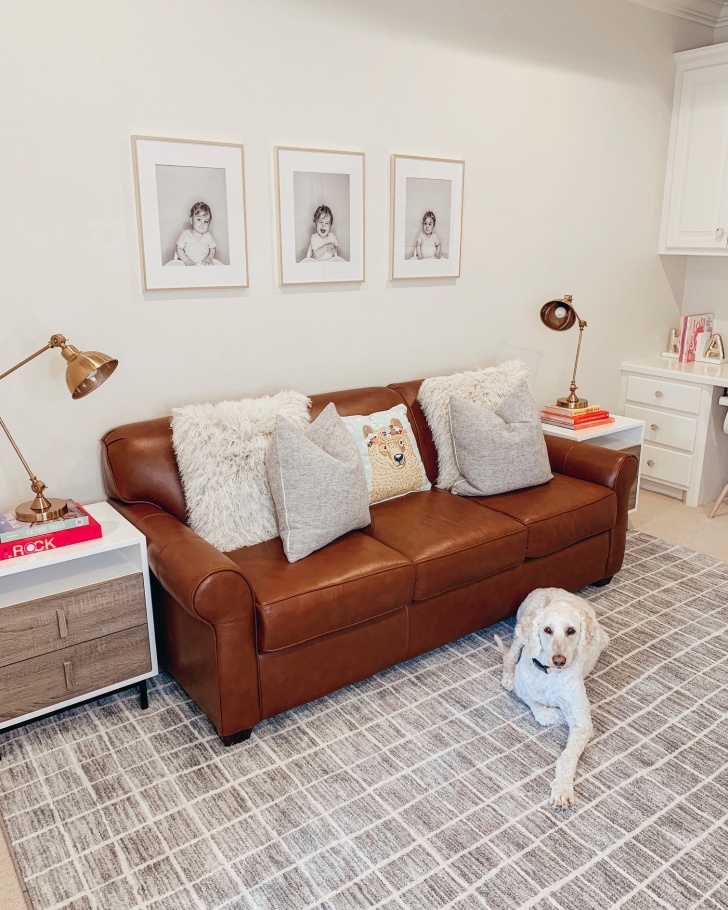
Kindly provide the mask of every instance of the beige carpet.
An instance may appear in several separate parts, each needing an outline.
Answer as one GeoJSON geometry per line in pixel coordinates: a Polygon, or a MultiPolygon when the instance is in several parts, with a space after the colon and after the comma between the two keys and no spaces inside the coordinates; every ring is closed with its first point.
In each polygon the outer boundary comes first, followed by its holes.
{"type": "Polygon", "coordinates": [[[695,508],[686,507],[681,501],[657,493],[641,490],[639,496],[639,506],[637,511],[631,518],[630,527],[691,550],[702,553],[724,562],[728,562],[728,498],[721,506],[713,519],[707,518],[713,504],[695,508]]]}

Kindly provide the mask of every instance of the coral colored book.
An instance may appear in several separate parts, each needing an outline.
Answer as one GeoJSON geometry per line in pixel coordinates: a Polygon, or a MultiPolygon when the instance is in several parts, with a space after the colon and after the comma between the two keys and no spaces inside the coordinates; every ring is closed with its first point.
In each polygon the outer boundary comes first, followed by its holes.
{"type": "Polygon", "coordinates": [[[35,537],[22,539],[0,544],[0,560],[54,550],[69,545],[102,537],[102,529],[100,524],[84,510],[84,514],[88,516],[88,524],[39,535],[35,537]]]}

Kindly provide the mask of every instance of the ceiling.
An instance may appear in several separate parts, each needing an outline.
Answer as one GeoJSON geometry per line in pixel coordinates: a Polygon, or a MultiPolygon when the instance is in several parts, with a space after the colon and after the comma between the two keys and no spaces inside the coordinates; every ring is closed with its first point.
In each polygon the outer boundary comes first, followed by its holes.
{"type": "Polygon", "coordinates": [[[715,28],[728,25],[728,0],[631,0],[642,5],[663,11],[679,17],[715,28]]]}

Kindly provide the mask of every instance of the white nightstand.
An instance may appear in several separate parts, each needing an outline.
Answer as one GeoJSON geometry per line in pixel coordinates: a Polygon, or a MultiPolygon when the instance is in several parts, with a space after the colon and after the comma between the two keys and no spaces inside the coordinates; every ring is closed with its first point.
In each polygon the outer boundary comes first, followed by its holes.
{"type": "Polygon", "coordinates": [[[145,537],[105,501],[84,507],[103,526],[102,538],[0,561],[0,732],[33,719],[138,683],[142,708],[147,706],[146,680],[158,673],[145,537]]]}
{"type": "Polygon", "coordinates": [[[644,440],[645,424],[644,420],[614,415],[614,422],[589,428],[574,430],[548,424],[542,424],[544,434],[557,436],[579,442],[586,442],[599,446],[627,452],[636,456],[639,464],[638,475],[630,492],[629,507],[629,514],[635,512],[638,506],[639,484],[641,465],[641,453],[644,440]]]}

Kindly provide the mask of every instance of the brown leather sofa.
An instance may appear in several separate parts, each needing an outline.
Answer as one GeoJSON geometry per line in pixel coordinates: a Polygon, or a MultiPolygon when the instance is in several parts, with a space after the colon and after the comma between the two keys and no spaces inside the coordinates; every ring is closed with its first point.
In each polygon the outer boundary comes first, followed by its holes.
{"type": "MultiPolygon", "coordinates": [[[[254,724],[511,616],[525,596],[536,587],[555,586],[576,590],[590,583],[606,583],[623,564],[629,492],[638,473],[635,456],[554,437],[546,438],[554,478],[546,485],[479,499],[467,499],[439,490],[415,493],[372,506],[370,527],[348,534],[296,563],[288,564],[278,539],[227,553],[220,552],[186,526],[184,498],[171,441],[168,417],[118,427],[103,437],[103,474],[110,502],[147,536],[160,660],[213,723],[226,745],[248,738],[254,724]]],[[[332,400],[342,416],[386,410],[405,401],[430,481],[437,477],[436,448],[416,397],[420,381],[313,396],[312,418],[332,400]]]]}

